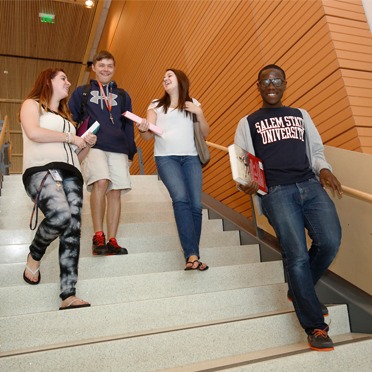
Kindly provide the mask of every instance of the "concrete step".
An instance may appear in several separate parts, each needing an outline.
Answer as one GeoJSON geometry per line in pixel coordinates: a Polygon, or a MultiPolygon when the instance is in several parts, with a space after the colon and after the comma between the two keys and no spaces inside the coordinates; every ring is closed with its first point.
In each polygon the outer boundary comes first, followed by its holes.
{"type": "MultiPolygon", "coordinates": [[[[118,236],[123,236],[127,237],[136,236],[143,236],[145,233],[152,236],[161,235],[177,235],[177,227],[174,219],[167,221],[156,221],[132,223],[120,223],[118,230],[118,236]]],[[[18,236],[23,235],[30,242],[35,234],[27,225],[30,221],[22,221],[24,225],[20,230],[17,226],[13,226],[2,229],[2,236],[4,236],[6,242],[8,235],[12,236],[15,234],[18,236]]],[[[223,231],[222,220],[209,220],[205,218],[202,225],[202,233],[207,232],[216,232],[223,231]]],[[[81,225],[82,239],[87,234],[91,240],[93,233],[93,227],[91,218],[84,218],[81,225]]],[[[42,219],[40,217],[39,223],[42,219]]]]}
{"type": "MultiPolygon", "coordinates": [[[[146,235],[129,237],[118,235],[117,239],[119,243],[127,248],[130,253],[138,253],[175,250],[181,250],[181,246],[177,235],[147,236],[146,235]]],[[[201,248],[217,246],[234,246],[240,244],[239,231],[225,231],[223,232],[207,232],[202,234],[200,245],[201,248]]],[[[11,249],[12,246],[18,246],[18,250],[22,245],[24,252],[28,253],[28,249],[24,250],[24,246],[29,246],[33,235],[28,232],[18,236],[16,230],[3,230],[1,239],[2,243],[0,251],[0,255],[12,254],[11,249]]],[[[83,234],[81,241],[81,255],[86,256],[91,256],[92,234],[92,230],[90,234],[83,234]]],[[[47,251],[58,249],[58,238],[50,246],[47,251]]]]}
{"type": "MultiPolygon", "coordinates": [[[[157,175],[131,175],[131,180],[132,186],[149,187],[152,185],[156,185],[160,182],[161,183],[157,175]]],[[[15,184],[16,185],[22,185],[23,188],[22,175],[23,174],[11,174],[9,175],[4,175],[3,186],[3,188],[10,187],[15,184]]]]}
{"type": "MultiPolygon", "coordinates": [[[[101,278],[94,278],[87,280],[78,280],[77,291],[78,296],[85,299],[95,306],[146,300],[150,299],[182,296],[191,294],[204,293],[272,284],[284,283],[284,277],[281,261],[262,263],[254,263],[230,266],[212,267],[205,272],[195,271],[175,271],[133,275],[101,278]]],[[[32,286],[27,284],[0,288],[0,298],[6,299],[0,309],[0,317],[51,311],[58,309],[60,304],[58,296],[59,290],[59,283],[43,283],[42,279],[40,285],[32,286]]]]}
{"type": "MultiPolygon", "coordinates": [[[[33,206],[30,200],[23,201],[19,200],[10,202],[4,205],[0,205],[0,221],[6,222],[8,219],[18,221],[15,223],[23,222],[22,226],[27,227],[29,226],[33,206]]],[[[122,202],[121,209],[123,214],[134,213],[141,214],[145,214],[149,213],[149,217],[155,211],[159,211],[159,214],[166,212],[173,213],[172,202],[170,201],[152,201],[146,202],[142,201],[130,202],[122,202]]],[[[83,218],[89,220],[91,219],[90,215],[89,202],[84,203],[84,207],[82,212],[83,218]]],[[[39,210],[39,222],[43,215],[39,210]]]]}
{"type": "Polygon", "coordinates": [[[366,365],[371,366],[371,344],[365,335],[355,335],[350,333],[347,309],[345,305],[329,305],[330,316],[325,320],[331,323],[330,336],[338,343],[333,353],[321,353],[309,352],[305,335],[293,311],[293,306],[286,298],[287,289],[281,261],[260,263],[258,246],[240,246],[239,231],[222,231],[222,220],[208,220],[208,212],[203,210],[203,230],[201,240],[201,259],[211,267],[205,272],[183,270],[185,264],[174,221],[172,206],[167,190],[156,176],[132,176],[132,192],[123,195],[121,221],[118,237],[119,244],[129,248],[129,256],[95,257],[91,255],[92,228],[88,192],[84,192],[82,235],[77,295],[91,302],[92,307],[66,311],[57,311],[60,305],[59,290],[58,239],[50,245],[41,265],[42,280],[39,285],[33,287],[23,282],[22,275],[30,242],[35,233],[27,228],[32,205],[23,188],[20,175],[5,176],[3,194],[0,198],[0,224],[2,238],[0,251],[0,371],[11,371],[134,371],[138,372],[166,370],[180,371],[221,370],[253,370],[258,371],[305,370],[309,366],[318,368],[319,362],[329,370],[349,366],[343,355],[349,355],[352,365],[363,371],[366,365]],[[360,339],[360,354],[351,342],[360,339]],[[330,363],[334,354],[345,363],[330,363]],[[317,355],[325,355],[326,360],[317,355]]]}
{"type": "MultiPolygon", "coordinates": [[[[137,203],[123,207],[120,217],[119,224],[124,226],[128,224],[135,223],[162,222],[174,222],[174,214],[171,204],[167,202],[161,206],[162,210],[158,211],[159,203],[156,203],[153,207],[150,203],[146,205],[137,203]]],[[[33,206],[29,205],[29,209],[24,206],[17,207],[0,210],[0,230],[15,229],[24,229],[29,230],[29,225],[33,206]]],[[[82,228],[92,228],[92,220],[89,207],[83,208],[82,215],[82,228]]],[[[203,222],[208,220],[208,211],[204,208],[202,212],[203,218],[203,222]]],[[[44,217],[41,211],[39,211],[39,224],[43,219],[44,217]]],[[[104,219],[104,226],[106,229],[106,219],[104,219]]],[[[35,220],[35,215],[33,219],[33,225],[35,220]]]]}
{"type": "MultiPolygon", "coordinates": [[[[146,222],[126,224],[119,224],[117,236],[126,238],[131,237],[137,237],[146,235],[151,236],[176,235],[178,236],[176,223],[173,218],[173,221],[155,222],[146,222]]],[[[31,242],[36,232],[31,230],[26,226],[19,228],[13,225],[11,229],[7,228],[2,230],[2,244],[8,244],[9,241],[13,240],[14,236],[17,236],[17,239],[23,239],[22,242],[31,242]]],[[[223,232],[222,220],[214,219],[216,220],[206,220],[203,221],[202,228],[202,234],[206,233],[223,232]]],[[[85,218],[82,223],[81,236],[82,239],[92,239],[92,235],[94,234],[92,223],[90,218],[85,218]]]]}
{"type": "Polygon", "coordinates": [[[163,369],[163,372],[206,371],[230,371],[239,372],[276,371],[280,372],[297,371],[312,372],[320,366],[330,372],[351,371],[355,370],[365,372],[370,372],[372,364],[372,335],[352,333],[341,334],[332,335],[332,339],[335,345],[335,350],[331,352],[315,352],[308,348],[308,345],[304,342],[261,350],[205,362],[186,365],[177,368],[163,369]]]}
{"type": "MultiPolygon", "coordinates": [[[[129,249],[129,255],[139,253],[169,251],[175,251],[182,255],[183,253],[178,236],[167,236],[145,237],[133,237],[129,238],[123,237],[118,237],[118,242],[129,249]]],[[[25,239],[14,237],[11,241],[0,246],[0,263],[25,262],[29,249],[30,241],[24,242],[25,239]]],[[[201,240],[200,249],[224,246],[225,247],[240,245],[239,233],[235,230],[215,233],[206,233],[202,235],[201,240]]],[[[92,257],[91,244],[91,238],[86,238],[81,241],[80,257],[92,257]]],[[[57,239],[49,246],[44,257],[45,260],[50,254],[54,255],[53,251],[58,251],[59,240],[57,239]]]]}
{"type": "MultiPolygon", "coordinates": [[[[79,263],[79,280],[87,280],[93,278],[99,278],[135,275],[149,273],[183,270],[185,266],[185,261],[181,252],[171,251],[162,252],[132,254],[125,256],[105,256],[99,257],[95,256],[81,257],[79,263]]],[[[260,262],[260,258],[258,245],[250,245],[246,246],[217,247],[209,248],[203,248],[200,252],[203,262],[206,262],[211,268],[218,267],[260,262]]],[[[26,257],[25,255],[20,262],[16,261],[12,263],[0,264],[0,287],[16,286],[25,284],[22,276],[25,267],[26,257]]],[[[58,250],[56,249],[44,257],[41,263],[40,269],[42,273],[42,283],[57,283],[59,280],[58,250]]]]}
{"type": "MultiPolygon", "coordinates": [[[[126,197],[125,198],[131,194],[136,195],[142,194],[143,195],[149,194],[156,195],[169,195],[167,190],[164,184],[161,181],[151,182],[147,184],[143,183],[135,183],[134,186],[132,181],[132,188],[130,191],[122,193],[122,197],[126,197]]],[[[9,198],[14,195],[14,193],[25,195],[27,196],[23,183],[4,183],[2,189],[2,194],[0,198],[9,198]]],[[[83,193],[84,191],[84,196],[90,196],[90,191],[89,193],[84,185],[83,193]]]]}
{"type": "MultiPolygon", "coordinates": [[[[123,206],[119,222],[121,224],[156,222],[169,222],[174,221],[174,214],[171,206],[169,204],[165,210],[158,211],[150,210],[139,212],[127,212],[123,206]]],[[[5,230],[10,228],[15,229],[29,229],[29,222],[31,215],[32,207],[29,211],[23,208],[16,213],[0,213],[0,228],[5,230]]],[[[83,210],[82,219],[83,228],[92,226],[92,222],[90,210],[87,208],[83,210]]],[[[208,220],[208,210],[203,208],[202,214],[203,218],[203,222],[208,220]]],[[[39,214],[39,222],[44,217],[39,214]]],[[[104,220],[104,226],[106,226],[106,222],[104,220]]]]}
{"type": "MultiPolygon", "coordinates": [[[[137,189],[123,194],[121,199],[123,207],[126,203],[136,202],[148,203],[155,202],[164,202],[166,201],[171,202],[168,192],[161,184],[152,192],[145,190],[137,189]]],[[[17,207],[22,206],[32,208],[33,204],[31,198],[27,195],[25,191],[21,189],[15,188],[16,189],[2,190],[2,195],[0,198],[0,210],[7,207],[7,203],[17,207]]],[[[89,207],[90,197],[90,192],[84,192],[83,201],[84,207],[87,206],[89,207]]]]}
{"type": "MultiPolygon", "coordinates": [[[[150,203],[154,201],[171,201],[167,190],[162,186],[158,186],[155,190],[151,192],[144,190],[139,189],[131,191],[122,195],[122,204],[124,205],[131,202],[145,202],[150,203]]],[[[2,195],[0,198],[2,207],[6,208],[6,204],[11,203],[15,206],[18,206],[24,204],[28,205],[32,207],[32,203],[31,198],[27,195],[25,191],[17,188],[12,190],[10,189],[2,190],[2,195]],[[14,200],[14,195],[18,196],[16,200],[14,200]]],[[[84,205],[89,204],[90,194],[89,192],[84,192],[84,205]]]]}
{"type": "MultiPolygon", "coordinates": [[[[152,371],[183,366],[193,363],[246,353],[259,350],[289,345],[307,341],[303,330],[299,326],[295,314],[292,312],[267,316],[209,325],[203,325],[190,328],[185,327],[171,331],[160,331],[156,333],[134,336],[94,342],[94,340],[86,344],[0,358],[0,369],[5,370],[11,370],[16,366],[21,370],[35,371],[39,369],[56,371],[60,370],[81,371],[102,371],[107,370],[107,365],[111,371],[152,371]]],[[[332,329],[331,336],[349,332],[346,305],[331,307],[332,329]]],[[[89,309],[81,309],[89,317],[89,309]]]]}
{"type": "Polygon", "coordinates": [[[287,284],[279,284],[217,292],[190,295],[98,306],[91,307],[88,311],[54,311],[0,318],[0,326],[2,333],[1,353],[32,348],[44,348],[63,343],[70,343],[88,342],[93,339],[102,338],[128,337],[136,334],[155,333],[161,331],[173,329],[199,326],[203,324],[210,324],[255,317],[259,314],[272,314],[276,312],[288,312],[293,311],[292,305],[286,298],[287,284]],[[53,328],[53,332],[48,331],[53,328]]]}
{"type": "MultiPolygon", "coordinates": [[[[159,184],[162,184],[157,175],[132,175],[131,178],[132,189],[135,186],[143,188],[150,188],[159,184]]],[[[5,175],[3,182],[3,189],[19,186],[23,189],[22,174],[12,174],[10,175],[5,175]]]]}
{"type": "MultiPolygon", "coordinates": [[[[161,181],[155,176],[146,176],[136,175],[131,177],[131,181],[132,187],[131,191],[127,193],[123,193],[123,197],[131,194],[140,192],[143,193],[148,193],[155,194],[153,193],[163,192],[167,194],[167,190],[162,181],[161,181]]],[[[0,198],[14,195],[14,192],[19,192],[26,195],[23,183],[21,177],[11,175],[10,178],[5,177],[2,187],[2,194],[0,198]]],[[[89,193],[86,189],[84,186],[84,193],[89,196],[89,193]]]]}
{"type": "MultiPolygon", "coordinates": [[[[165,222],[174,221],[173,209],[168,208],[168,210],[157,212],[146,212],[148,213],[140,212],[139,213],[133,212],[131,213],[123,211],[120,216],[119,224],[151,222],[165,222]]],[[[13,229],[28,229],[32,210],[33,209],[27,210],[24,208],[16,213],[9,214],[4,212],[0,214],[0,229],[8,229],[10,225],[13,229]]],[[[89,209],[84,209],[82,215],[82,222],[84,226],[92,226],[91,214],[89,209]]],[[[203,219],[207,219],[207,210],[203,211],[203,219]]],[[[39,211],[39,223],[44,217],[39,211]]],[[[106,227],[106,223],[104,219],[104,224],[106,227]]]]}

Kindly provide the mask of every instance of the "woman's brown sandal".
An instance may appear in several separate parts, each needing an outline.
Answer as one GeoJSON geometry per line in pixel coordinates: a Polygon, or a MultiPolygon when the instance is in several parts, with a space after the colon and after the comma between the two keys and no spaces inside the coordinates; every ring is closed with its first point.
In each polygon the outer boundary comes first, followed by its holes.
{"type": "Polygon", "coordinates": [[[185,271],[191,270],[195,270],[204,271],[208,269],[209,267],[205,264],[199,261],[199,260],[196,260],[192,261],[188,261],[186,264],[185,271]]]}

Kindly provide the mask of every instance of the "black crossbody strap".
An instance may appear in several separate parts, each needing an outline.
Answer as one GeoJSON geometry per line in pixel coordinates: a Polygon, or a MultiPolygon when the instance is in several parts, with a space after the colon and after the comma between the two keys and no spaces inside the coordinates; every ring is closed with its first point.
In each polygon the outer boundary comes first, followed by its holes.
{"type": "Polygon", "coordinates": [[[83,121],[86,117],[87,113],[86,106],[87,108],[88,97],[91,89],[91,85],[89,84],[85,84],[84,87],[82,97],[81,107],[80,114],[81,121],[83,121]]]}
{"type": "Polygon", "coordinates": [[[50,173],[47,170],[47,172],[43,179],[42,180],[36,195],[34,200],[34,204],[33,209],[31,214],[29,226],[31,230],[35,230],[36,227],[38,223],[38,217],[39,201],[39,197],[46,180],[50,173]],[[35,222],[33,226],[32,223],[33,218],[35,212],[35,222]]]}

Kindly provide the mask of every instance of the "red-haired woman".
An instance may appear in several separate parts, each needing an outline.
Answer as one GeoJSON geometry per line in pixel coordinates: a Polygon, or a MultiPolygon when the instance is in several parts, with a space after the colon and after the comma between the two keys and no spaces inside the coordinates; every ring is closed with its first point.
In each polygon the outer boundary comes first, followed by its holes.
{"type": "Polygon", "coordinates": [[[174,212],[179,236],[186,262],[185,270],[197,270],[204,271],[209,267],[200,261],[199,246],[202,222],[202,206],[201,202],[202,188],[202,169],[195,145],[193,126],[193,114],[195,114],[200,124],[202,132],[205,138],[209,132],[209,127],[204,116],[200,103],[195,99],[189,97],[189,80],[184,72],[176,69],[168,69],[165,74],[163,80],[164,93],[163,97],[150,103],[147,113],[147,120],[143,120],[138,126],[141,136],[146,140],[155,137],[154,154],[159,176],[167,188],[172,199],[174,212]],[[157,124],[163,131],[163,136],[154,136],[148,129],[148,123],[157,124]]]}
{"type": "Polygon", "coordinates": [[[59,253],[61,298],[62,302],[60,309],[67,309],[90,306],[89,303],[76,297],[76,289],[80,243],[81,214],[83,195],[83,180],[80,169],[80,162],[95,143],[97,137],[93,134],[88,134],[84,139],[75,135],[75,127],[66,103],[70,84],[63,70],[50,68],[40,73],[32,90],[21,106],[20,117],[23,134],[23,182],[27,193],[35,204],[35,217],[39,207],[45,217],[38,227],[34,238],[30,246],[23,277],[26,282],[32,285],[37,285],[41,281],[40,261],[44,255],[48,246],[59,237],[59,253]]]}

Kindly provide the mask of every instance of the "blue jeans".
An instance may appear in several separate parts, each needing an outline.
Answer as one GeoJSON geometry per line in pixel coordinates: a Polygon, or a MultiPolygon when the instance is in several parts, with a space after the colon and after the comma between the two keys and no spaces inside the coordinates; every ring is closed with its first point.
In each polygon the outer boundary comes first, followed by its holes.
{"type": "Polygon", "coordinates": [[[174,213],[179,237],[186,261],[190,256],[195,255],[199,258],[199,246],[202,222],[202,206],[201,202],[202,190],[202,170],[200,161],[198,156],[156,156],[155,160],[159,175],[168,190],[172,200],[174,213]]]}
{"type": "Polygon", "coordinates": [[[295,184],[271,187],[268,194],[261,198],[263,212],[276,232],[282,251],[284,267],[295,310],[300,323],[308,334],[314,329],[324,329],[328,326],[324,321],[320,303],[315,292],[315,285],[329,266],[337,254],[341,241],[341,227],[334,204],[315,177],[303,182],[295,184]],[[312,241],[311,249],[307,250],[305,227],[312,241]]]}

